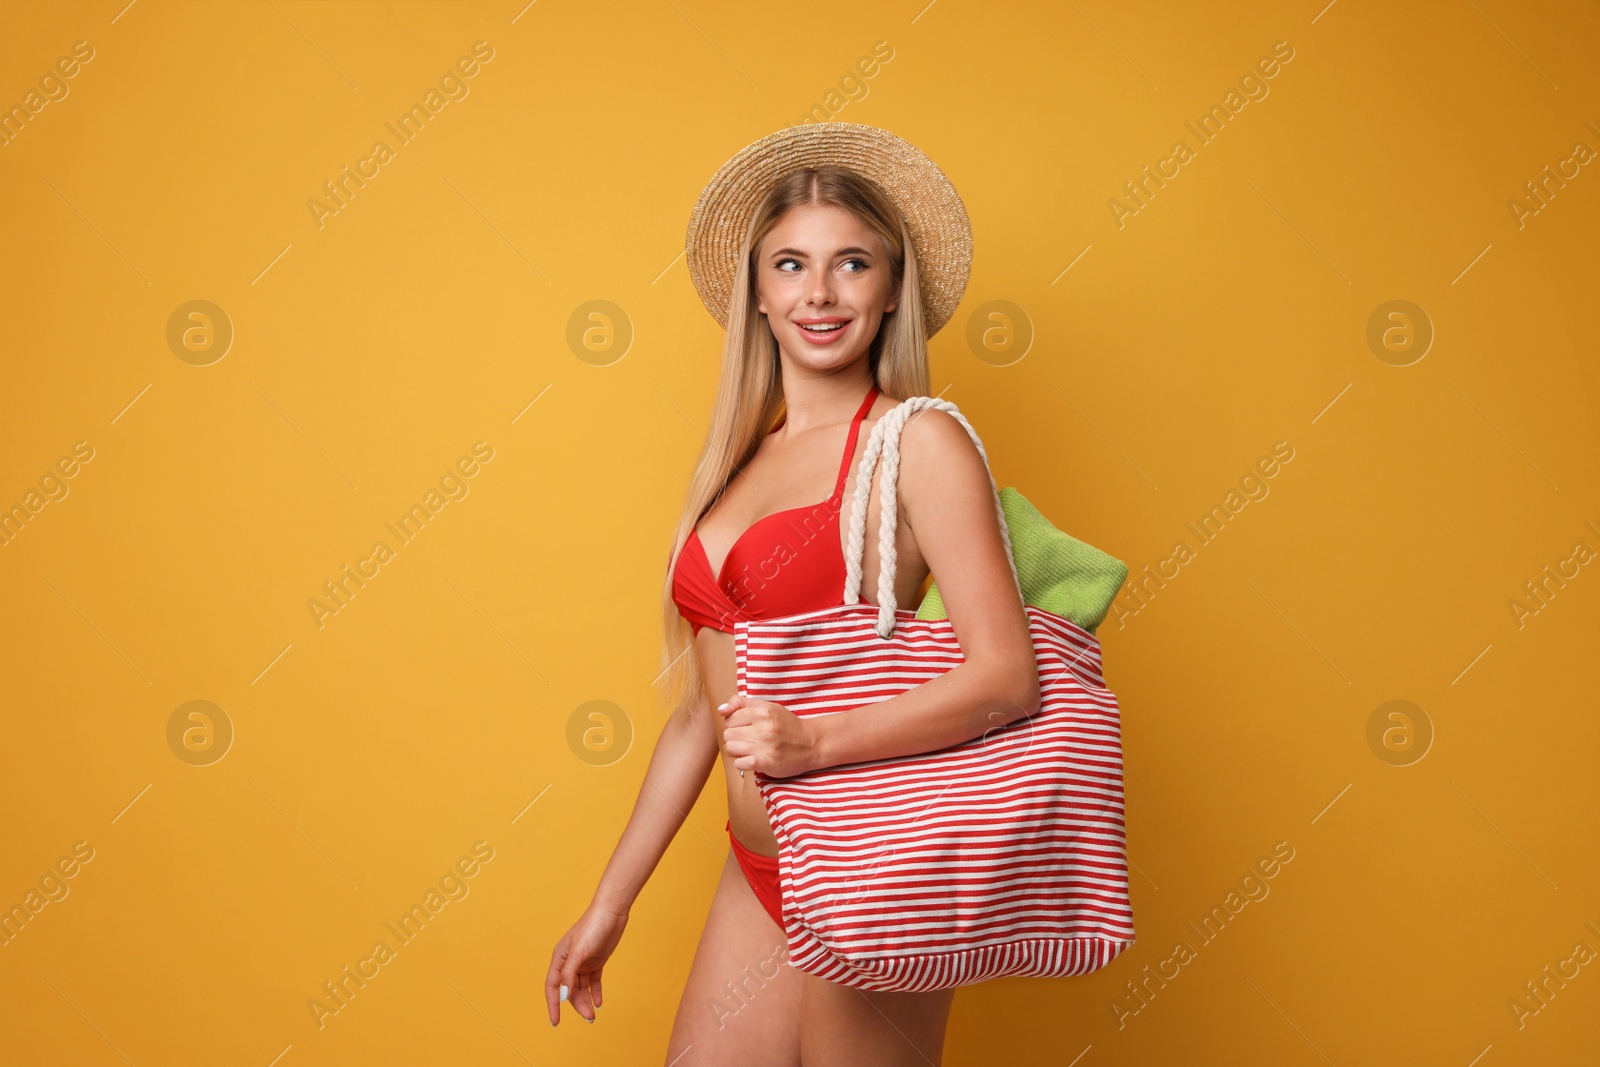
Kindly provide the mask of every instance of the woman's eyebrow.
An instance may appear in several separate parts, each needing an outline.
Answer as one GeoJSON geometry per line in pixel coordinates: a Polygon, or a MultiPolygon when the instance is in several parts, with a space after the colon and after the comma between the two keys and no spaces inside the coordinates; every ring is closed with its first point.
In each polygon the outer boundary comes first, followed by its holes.
{"type": "MultiPolygon", "coordinates": [[[[852,246],[837,250],[833,255],[836,256],[849,254],[869,256],[873,254],[870,250],[856,246],[852,246]]],[[[808,258],[808,254],[802,250],[790,247],[786,247],[774,251],[771,256],[790,255],[800,258],[808,258]]]]}

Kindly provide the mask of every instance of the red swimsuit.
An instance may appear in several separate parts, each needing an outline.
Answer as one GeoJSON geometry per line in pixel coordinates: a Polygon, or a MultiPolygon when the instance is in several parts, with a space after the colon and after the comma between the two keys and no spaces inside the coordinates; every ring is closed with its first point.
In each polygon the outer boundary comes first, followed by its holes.
{"type": "MultiPolygon", "coordinates": [[[[704,625],[731,634],[735,622],[788,616],[841,604],[846,571],[838,525],[846,480],[862,421],[880,391],[872,386],[851,423],[833,494],[825,501],[773,513],[756,521],[736,540],[715,577],[697,530],[691,531],[675,564],[672,593],[681,615],[691,623],[696,634],[704,625]]],[[[734,855],[757,896],[781,928],[782,924],[777,858],[752,853],[733,836],[728,828],[734,855]]]]}
{"type": "Polygon", "coordinates": [[[845,568],[838,526],[845,483],[862,420],[879,393],[873,386],[852,420],[833,494],[825,501],[773,513],[752,524],[734,543],[715,578],[697,530],[691,531],[676,562],[673,595],[681,615],[692,623],[696,635],[703,625],[731,634],[736,621],[783,617],[842,603],[845,568]]]}

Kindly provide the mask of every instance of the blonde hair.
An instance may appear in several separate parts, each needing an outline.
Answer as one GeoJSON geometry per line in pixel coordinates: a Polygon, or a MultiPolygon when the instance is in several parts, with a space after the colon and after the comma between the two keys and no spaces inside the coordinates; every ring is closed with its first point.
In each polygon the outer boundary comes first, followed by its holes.
{"type": "Polygon", "coordinates": [[[849,211],[880,236],[888,252],[892,287],[898,284],[900,296],[895,310],[884,315],[867,354],[873,380],[880,392],[898,400],[929,393],[929,374],[925,321],[915,252],[903,216],[890,196],[875,181],[846,168],[831,165],[795,171],[778,180],[753,213],[745,235],[730,298],[722,361],[706,442],[697,459],[671,547],[663,589],[664,644],[659,679],[671,708],[693,706],[704,700],[704,684],[693,648],[692,625],[680,615],[672,595],[674,565],[691,531],[720,496],[736,472],[755,455],[765,435],[785,411],[777,341],[762,314],[755,310],[756,256],[762,241],[790,210],[807,204],[832,205],[849,211]]]}

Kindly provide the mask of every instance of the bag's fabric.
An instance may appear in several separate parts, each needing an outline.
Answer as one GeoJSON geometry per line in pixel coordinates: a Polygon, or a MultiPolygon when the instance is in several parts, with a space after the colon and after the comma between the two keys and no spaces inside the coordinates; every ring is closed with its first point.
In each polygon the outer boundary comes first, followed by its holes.
{"type": "MultiPolygon", "coordinates": [[[[1003,976],[1058,976],[1088,973],[1110,962],[1135,939],[1127,880],[1118,704],[1102,679],[1099,643],[1085,628],[1062,616],[1025,604],[1039,672],[1043,707],[1031,717],[996,727],[981,737],[938,751],[822,769],[790,778],[755,775],[777,840],[785,932],[792,966],[848,986],[893,992],[943,989],[1003,976]]],[[[842,713],[893,697],[956,667],[964,658],[949,620],[922,620],[895,605],[893,583],[899,433],[909,415],[928,406],[949,412],[982,444],[952,403],[916,396],[880,418],[861,460],[852,510],[843,605],[782,618],[737,622],[734,629],[738,692],[782,704],[799,716],[842,713]],[[882,454],[879,605],[859,603],[867,495],[882,454]]],[[[1006,517],[996,494],[996,512],[1005,533],[1006,517]]]]}
{"type": "MultiPolygon", "coordinates": [[[[1056,528],[1017,490],[1009,486],[998,491],[1024,603],[1071,620],[1089,633],[1094,633],[1126,579],[1128,567],[1116,558],[1056,528]]],[[[915,616],[921,620],[944,620],[947,616],[936,582],[931,584],[915,616]]]]}

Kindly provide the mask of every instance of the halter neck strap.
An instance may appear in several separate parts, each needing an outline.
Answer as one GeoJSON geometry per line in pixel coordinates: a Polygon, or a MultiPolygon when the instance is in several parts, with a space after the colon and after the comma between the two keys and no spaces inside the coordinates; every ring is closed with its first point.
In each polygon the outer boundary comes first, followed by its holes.
{"type": "Polygon", "coordinates": [[[854,415],[844,450],[833,496],[841,496],[846,481],[850,461],[854,453],[862,421],[879,394],[877,387],[873,383],[858,410],[854,415]]]}

